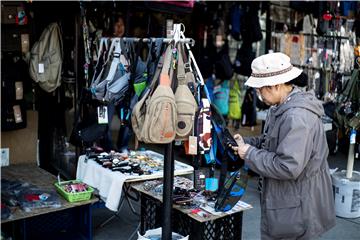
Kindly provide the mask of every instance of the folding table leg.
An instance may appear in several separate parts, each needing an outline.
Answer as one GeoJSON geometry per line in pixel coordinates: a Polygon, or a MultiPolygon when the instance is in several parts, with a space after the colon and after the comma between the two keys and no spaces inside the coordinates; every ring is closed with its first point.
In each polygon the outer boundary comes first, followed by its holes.
{"type": "Polygon", "coordinates": [[[98,224],[98,228],[102,228],[103,227],[108,223],[114,219],[116,217],[118,217],[118,215],[120,212],[122,208],[124,201],[125,198],[123,197],[122,196],[119,204],[118,211],[113,214],[107,219],[99,225],[98,224]]]}
{"type": "Polygon", "coordinates": [[[119,217],[119,214],[122,209],[124,202],[124,200],[126,200],[131,210],[135,215],[139,216],[139,212],[138,214],[135,209],[130,200],[130,198],[135,199],[137,198],[132,197],[129,192],[130,192],[130,190],[131,186],[125,183],[123,186],[123,194],[120,201],[118,209],[118,211],[116,212],[102,223],[99,226],[99,228],[101,228],[111,221],[116,217],[119,217]]]}

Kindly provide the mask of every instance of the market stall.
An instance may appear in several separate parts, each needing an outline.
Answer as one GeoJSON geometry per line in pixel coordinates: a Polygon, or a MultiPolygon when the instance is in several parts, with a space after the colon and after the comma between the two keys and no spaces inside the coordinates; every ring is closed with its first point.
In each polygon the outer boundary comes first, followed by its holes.
{"type": "MultiPolygon", "coordinates": [[[[69,202],[56,192],[54,184],[58,181],[56,177],[34,165],[16,165],[2,168],[2,198],[6,195],[11,197],[3,199],[8,203],[12,201],[8,218],[1,220],[2,229],[10,229],[20,238],[27,239],[42,238],[46,238],[50,239],[55,237],[79,239],[81,238],[92,239],[92,223],[91,206],[99,200],[95,196],[88,200],[79,202],[69,202]],[[34,200],[38,196],[43,197],[43,199],[34,200]],[[15,202],[19,201],[20,206],[15,202]],[[19,192],[16,196],[12,195],[19,192]]],[[[2,215],[6,209],[2,208],[2,215]]]]}
{"type": "Polygon", "coordinates": [[[306,225],[308,234],[318,232],[317,225],[332,227],[336,215],[358,217],[360,213],[358,191],[358,173],[360,116],[359,83],[360,76],[359,3],[350,1],[342,2],[212,2],[200,1],[90,2],[82,1],[69,4],[28,2],[2,3],[2,70],[2,131],[7,131],[1,147],[3,169],[2,184],[2,221],[6,235],[24,235],[24,239],[57,234],[83,236],[87,239],[107,231],[116,223],[120,238],[134,237],[140,228],[138,239],[148,231],[154,230],[159,238],[171,239],[173,232],[191,239],[241,239],[248,223],[243,222],[243,211],[257,215],[251,219],[261,219],[262,226],[270,226],[266,234],[287,235],[282,232],[298,226],[285,216],[277,217],[277,212],[301,210],[308,203],[307,194],[298,194],[296,187],[318,174],[324,174],[323,178],[309,182],[325,184],[311,189],[322,189],[314,199],[325,203],[309,211],[312,216],[302,219],[296,234],[306,225]],[[99,197],[102,209],[94,209],[100,215],[113,215],[100,225],[103,229],[92,228],[91,208],[99,197]],[[271,222],[248,209],[258,208],[259,192],[246,190],[258,180],[262,209],[273,211],[271,222]],[[134,234],[125,237],[123,228],[132,228],[115,222],[123,220],[123,210],[134,213],[134,234]],[[29,155],[40,168],[14,164],[27,160],[29,155]],[[247,203],[242,201],[248,192],[256,196],[247,203]],[[333,174],[329,167],[347,169],[333,174]],[[336,211],[332,209],[332,195],[335,195],[336,211]],[[134,201],[140,201],[141,209],[137,211],[134,201]],[[346,183],[351,184],[351,191],[344,191],[346,183]],[[343,153],[349,158],[345,167],[343,153]],[[82,199],[86,192],[92,199],[82,199]],[[328,222],[317,218],[326,215],[328,222]],[[287,196],[287,190],[296,192],[287,196]],[[295,116],[297,121],[286,119],[295,116]],[[334,154],[339,158],[331,160],[334,154]]]}

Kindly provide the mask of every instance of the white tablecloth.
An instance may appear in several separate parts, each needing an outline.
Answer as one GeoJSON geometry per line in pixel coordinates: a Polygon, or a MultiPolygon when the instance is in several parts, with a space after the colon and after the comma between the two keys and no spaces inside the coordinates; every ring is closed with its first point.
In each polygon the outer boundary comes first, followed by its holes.
{"type": "MultiPolygon", "coordinates": [[[[122,192],[122,188],[125,181],[132,181],[130,182],[142,181],[161,178],[163,177],[163,171],[159,172],[149,175],[143,175],[139,176],[131,175],[127,175],[117,171],[112,171],[103,167],[96,162],[90,159],[86,161],[86,155],[79,156],[76,178],[87,184],[92,187],[98,189],[100,197],[105,201],[105,206],[109,209],[113,211],[117,211],[119,206],[120,201],[122,192]]],[[[185,175],[193,173],[193,167],[183,163],[175,161],[175,175],[185,175]]],[[[156,155],[163,159],[162,155],[151,151],[146,151],[154,155],[156,155]]]]}

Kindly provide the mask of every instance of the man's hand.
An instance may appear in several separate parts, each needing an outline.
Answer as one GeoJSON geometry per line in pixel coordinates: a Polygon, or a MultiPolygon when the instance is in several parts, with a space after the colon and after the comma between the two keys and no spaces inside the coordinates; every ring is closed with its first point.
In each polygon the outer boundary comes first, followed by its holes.
{"type": "Polygon", "coordinates": [[[235,139],[238,145],[238,147],[233,147],[233,150],[238,152],[238,153],[240,157],[240,158],[244,159],[245,157],[246,152],[249,148],[250,146],[249,144],[245,144],[245,143],[241,135],[240,134],[236,134],[235,136],[234,134],[234,139],[235,139]]]}

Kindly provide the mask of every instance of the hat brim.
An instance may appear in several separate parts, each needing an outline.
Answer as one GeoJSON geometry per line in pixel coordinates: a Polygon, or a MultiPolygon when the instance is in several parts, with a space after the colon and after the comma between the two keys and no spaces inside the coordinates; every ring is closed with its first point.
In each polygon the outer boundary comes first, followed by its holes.
{"type": "Polygon", "coordinates": [[[269,77],[262,77],[264,78],[255,77],[251,76],[245,83],[247,86],[255,88],[260,88],[266,86],[272,86],[288,82],[294,79],[299,76],[302,72],[302,70],[298,68],[294,67],[290,70],[290,71],[283,74],[278,75],[269,77]]]}

